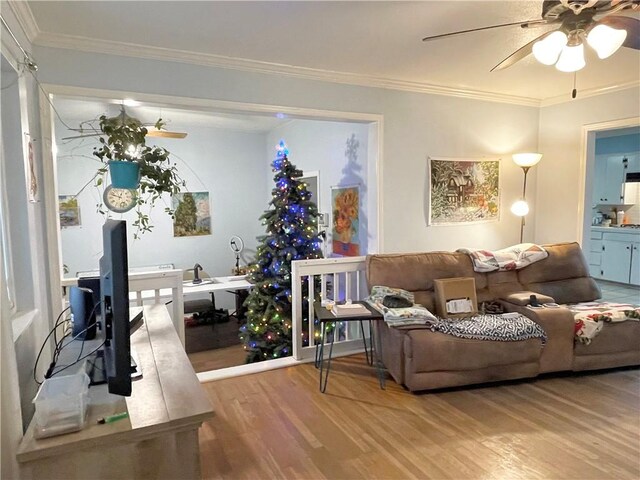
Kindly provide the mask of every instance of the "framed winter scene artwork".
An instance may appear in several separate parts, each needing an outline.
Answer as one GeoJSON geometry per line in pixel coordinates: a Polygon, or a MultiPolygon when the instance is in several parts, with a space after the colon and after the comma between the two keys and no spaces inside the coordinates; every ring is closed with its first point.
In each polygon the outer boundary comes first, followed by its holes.
{"type": "Polygon", "coordinates": [[[487,222],[500,220],[500,159],[492,159],[432,158],[428,157],[428,170],[430,191],[428,198],[428,225],[436,226],[441,225],[455,225],[487,222]]]}
{"type": "Polygon", "coordinates": [[[189,192],[174,194],[172,198],[175,214],[173,224],[174,237],[199,236],[211,234],[211,223],[209,197],[209,192],[189,192]]]}
{"type": "Polygon", "coordinates": [[[360,210],[359,207],[359,186],[351,186],[341,187],[332,187],[331,191],[332,211],[332,250],[334,254],[345,256],[360,256],[359,225],[360,210]]]}

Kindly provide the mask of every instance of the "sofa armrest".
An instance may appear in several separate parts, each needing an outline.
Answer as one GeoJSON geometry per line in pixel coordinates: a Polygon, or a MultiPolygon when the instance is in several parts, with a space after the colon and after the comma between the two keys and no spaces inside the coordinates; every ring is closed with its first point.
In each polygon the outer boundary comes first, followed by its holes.
{"type": "Polygon", "coordinates": [[[552,308],[534,309],[504,301],[500,301],[506,311],[521,313],[541,326],[546,331],[547,341],[540,359],[540,373],[568,370],[572,370],[574,343],[574,317],[570,310],[564,307],[552,308]]]}
{"type": "Polygon", "coordinates": [[[529,304],[531,295],[536,295],[537,300],[540,304],[549,303],[555,303],[555,299],[549,296],[535,292],[531,291],[520,291],[516,292],[513,292],[499,299],[520,306],[525,306],[529,304]]]}

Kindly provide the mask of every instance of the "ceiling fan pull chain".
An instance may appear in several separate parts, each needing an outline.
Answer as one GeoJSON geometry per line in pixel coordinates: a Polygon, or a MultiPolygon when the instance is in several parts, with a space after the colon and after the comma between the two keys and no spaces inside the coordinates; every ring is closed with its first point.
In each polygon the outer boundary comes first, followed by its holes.
{"type": "Polygon", "coordinates": [[[574,72],[574,77],[572,95],[572,99],[575,99],[577,95],[576,83],[577,77],[577,72],[574,72]]]}

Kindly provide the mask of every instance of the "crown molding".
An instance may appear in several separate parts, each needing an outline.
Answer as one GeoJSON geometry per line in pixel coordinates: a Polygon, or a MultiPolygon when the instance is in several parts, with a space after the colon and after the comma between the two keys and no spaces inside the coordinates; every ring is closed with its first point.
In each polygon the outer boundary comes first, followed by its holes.
{"type": "MultiPolygon", "coordinates": [[[[78,36],[40,31],[27,2],[9,0],[8,2],[32,44],[47,47],[75,50],[86,52],[173,62],[228,69],[255,73],[272,74],[312,80],[359,86],[447,96],[535,107],[545,107],[573,101],[568,94],[541,99],[432,84],[311,68],[203,53],[78,36]]],[[[640,88],[640,80],[625,83],[581,90],[578,99],[582,99],[607,94],[632,88],[640,88]]]]}
{"type": "Polygon", "coordinates": [[[634,80],[634,81],[589,89],[579,90],[576,99],[569,98],[570,94],[543,99],[540,103],[540,107],[545,107],[574,101],[621,91],[634,88],[636,89],[640,89],[640,80],[634,80]]]}
{"type": "Polygon", "coordinates": [[[533,98],[435,85],[431,84],[317,69],[210,54],[106,40],[46,32],[41,32],[34,43],[40,46],[114,55],[191,64],[259,73],[275,74],[304,79],[370,87],[425,93],[520,105],[540,107],[540,100],[533,98]]]}
{"type": "Polygon", "coordinates": [[[25,35],[30,43],[33,44],[35,40],[41,33],[34,16],[29,6],[27,1],[22,1],[8,0],[6,3],[12,11],[25,35]]]}

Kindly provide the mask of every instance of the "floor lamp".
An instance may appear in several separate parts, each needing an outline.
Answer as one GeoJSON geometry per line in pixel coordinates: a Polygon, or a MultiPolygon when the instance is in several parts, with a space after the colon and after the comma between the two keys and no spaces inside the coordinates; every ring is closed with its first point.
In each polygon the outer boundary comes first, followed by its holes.
{"type": "Polygon", "coordinates": [[[523,236],[525,221],[525,217],[529,211],[529,207],[526,201],[526,194],[527,174],[530,168],[536,165],[542,159],[542,154],[536,153],[520,153],[511,155],[515,164],[522,168],[524,175],[523,190],[521,199],[515,202],[511,207],[511,212],[517,216],[521,217],[520,238],[520,243],[523,243],[523,236]]]}

